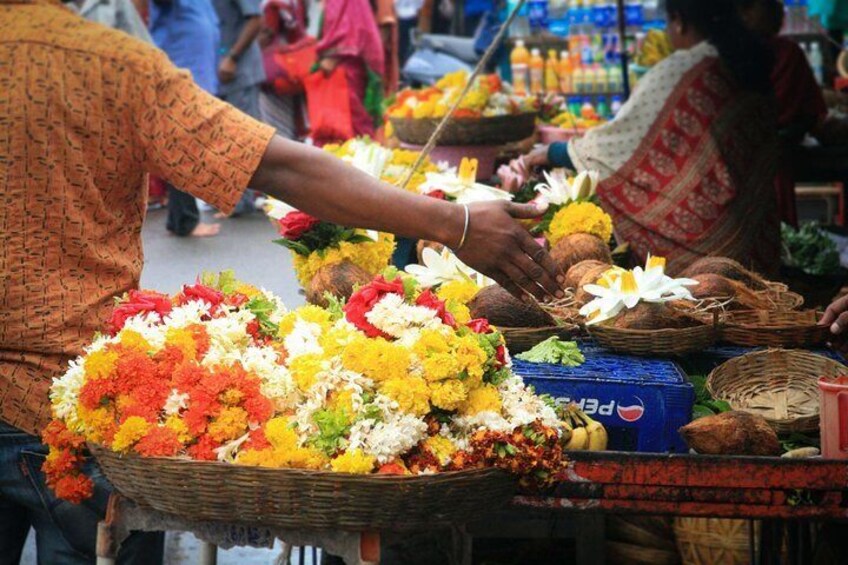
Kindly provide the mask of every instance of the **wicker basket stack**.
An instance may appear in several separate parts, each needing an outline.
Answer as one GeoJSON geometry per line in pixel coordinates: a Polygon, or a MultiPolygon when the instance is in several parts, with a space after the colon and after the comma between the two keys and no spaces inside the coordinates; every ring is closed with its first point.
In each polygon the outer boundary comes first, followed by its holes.
{"type": "MultiPolygon", "coordinates": [[[[475,118],[454,118],[447,124],[438,141],[439,146],[499,145],[524,139],[532,136],[535,132],[536,112],[528,112],[523,114],[475,118]]],[[[396,135],[402,142],[415,145],[426,145],[441,120],[440,118],[389,118],[396,135]]]]}
{"type": "Polygon", "coordinates": [[[751,562],[749,552],[752,530],[755,541],[759,535],[759,522],[739,520],[685,517],[687,518],[675,518],[674,529],[681,558],[684,565],[746,565],[751,562]]]}

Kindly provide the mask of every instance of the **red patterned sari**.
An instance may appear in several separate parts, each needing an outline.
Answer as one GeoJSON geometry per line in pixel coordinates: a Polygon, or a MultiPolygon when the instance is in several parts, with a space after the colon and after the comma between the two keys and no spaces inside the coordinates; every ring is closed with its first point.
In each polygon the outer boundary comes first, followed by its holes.
{"type": "Polygon", "coordinates": [[[772,107],[765,98],[738,90],[707,43],[673,60],[650,71],[622,112],[622,123],[618,119],[572,143],[568,150],[578,168],[599,168],[602,178],[598,193],[604,208],[613,216],[618,240],[628,243],[641,261],[650,253],[667,257],[670,272],[677,273],[699,257],[717,255],[733,258],[763,273],[773,272],[779,266],[779,227],[773,186],[778,150],[772,107]],[[652,117],[646,125],[640,108],[652,117]],[[668,75],[649,78],[652,72],[668,75]],[[628,141],[637,140],[629,150],[628,141]]]}

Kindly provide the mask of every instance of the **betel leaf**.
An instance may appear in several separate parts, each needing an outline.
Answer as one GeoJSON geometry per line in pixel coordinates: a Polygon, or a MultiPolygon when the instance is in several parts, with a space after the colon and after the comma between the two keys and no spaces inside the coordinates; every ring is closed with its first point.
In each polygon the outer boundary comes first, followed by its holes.
{"type": "Polygon", "coordinates": [[[700,404],[694,404],[692,414],[692,419],[695,420],[701,418],[715,415],[716,413],[708,407],[704,405],[700,404]]]}
{"type": "Polygon", "coordinates": [[[309,248],[305,245],[299,242],[282,238],[280,239],[273,240],[273,243],[280,245],[300,255],[304,256],[308,256],[311,252],[309,248]]]}
{"type": "Polygon", "coordinates": [[[576,343],[572,341],[568,342],[563,342],[556,336],[552,336],[526,352],[516,355],[517,359],[533,363],[540,363],[559,364],[568,367],[575,367],[581,365],[585,362],[585,358],[576,343]]]}
{"type": "Polygon", "coordinates": [[[782,224],[781,231],[783,251],[782,260],[785,265],[800,269],[806,273],[815,276],[826,276],[838,274],[840,267],[840,258],[837,245],[816,222],[804,223],[798,230],[786,224],[782,224]]]}

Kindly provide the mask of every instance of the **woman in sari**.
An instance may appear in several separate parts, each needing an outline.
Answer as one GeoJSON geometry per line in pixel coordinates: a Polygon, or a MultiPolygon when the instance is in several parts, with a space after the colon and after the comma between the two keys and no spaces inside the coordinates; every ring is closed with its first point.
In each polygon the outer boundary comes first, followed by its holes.
{"type": "Polygon", "coordinates": [[[602,206],[614,218],[617,240],[628,243],[637,260],[643,261],[649,253],[666,257],[671,272],[679,272],[696,259],[709,255],[728,256],[766,273],[779,265],[779,229],[773,186],[778,148],[769,74],[772,62],[766,45],[744,27],[731,0],[668,0],[669,35],[677,51],[646,74],[615,119],[586,133],[583,137],[540,149],[512,164],[517,183],[522,181],[533,166],[565,167],[579,171],[596,170],[601,174],[598,195],[602,206]]]}
{"type": "MultiPolygon", "coordinates": [[[[373,135],[376,121],[380,119],[382,110],[384,67],[384,54],[382,40],[369,0],[325,0],[320,37],[317,49],[320,67],[327,75],[338,69],[343,71],[347,80],[353,135],[373,135]]],[[[339,140],[315,140],[319,143],[339,140]]]]}

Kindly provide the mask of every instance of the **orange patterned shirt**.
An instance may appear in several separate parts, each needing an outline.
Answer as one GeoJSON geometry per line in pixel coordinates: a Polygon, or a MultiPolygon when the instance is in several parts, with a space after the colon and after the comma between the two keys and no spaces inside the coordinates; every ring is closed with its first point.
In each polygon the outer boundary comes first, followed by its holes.
{"type": "Polygon", "coordinates": [[[146,207],[147,172],[151,172],[228,212],[235,206],[258,165],[274,132],[198,88],[187,72],[176,69],[162,52],[125,34],[86,21],[52,0],[0,0],[0,420],[36,434],[50,419],[49,384],[104,324],[115,296],[138,286],[143,261],[141,229],[146,207]]]}

